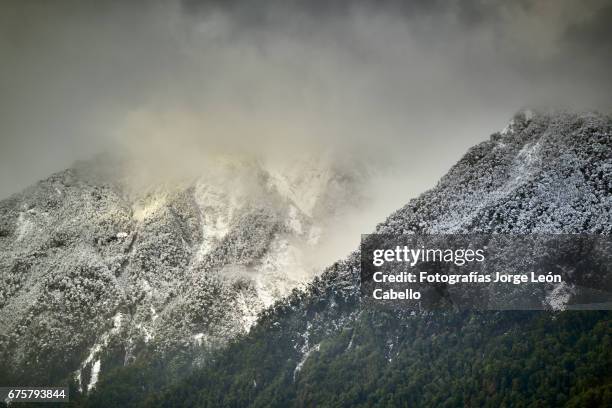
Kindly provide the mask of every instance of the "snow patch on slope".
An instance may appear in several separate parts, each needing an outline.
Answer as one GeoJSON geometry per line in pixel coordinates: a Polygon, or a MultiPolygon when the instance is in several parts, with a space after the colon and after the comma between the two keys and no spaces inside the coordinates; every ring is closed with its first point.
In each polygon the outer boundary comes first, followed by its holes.
{"type": "Polygon", "coordinates": [[[90,391],[94,388],[98,380],[99,373],[100,371],[100,366],[101,362],[98,358],[94,363],[92,367],[90,381],[87,387],[87,390],[90,391]]]}
{"type": "Polygon", "coordinates": [[[16,230],[17,234],[16,240],[19,241],[23,240],[26,236],[32,232],[34,228],[34,224],[28,217],[27,219],[25,215],[22,211],[18,217],[17,222],[17,226],[16,230]]]}
{"type": "Polygon", "coordinates": [[[568,303],[574,293],[573,289],[566,282],[562,282],[554,287],[554,289],[545,297],[544,303],[554,310],[565,310],[568,303]]]}
{"type": "Polygon", "coordinates": [[[297,375],[301,370],[303,366],[313,352],[317,351],[317,353],[320,349],[320,344],[318,344],[313,347],[304,353],[301,360],[299,361],[294,370],[293,374],[293,378],[294,382],[295,382],[297,375]]]}
{"type": "Polygon", "coordinates": [[[201,261],[203,257],[215,248],[218,243],[230,232],[230,224],[234,213],[238,210],[240,201],[237,193],[220,188],[203,182],[196,183],[194,196],[196,203],[200,210],[202,229],[202,242],[198,251],[196,258],[201,261]]]}
{"type": "Polygon", "coordinates": [[[91,364],[91,371],[90,380],[84,390],[89,391],[93,389],[97,383],[101,367],[101,363],[100,359],[93,360],[105,346],[106,347],[110,339],[111,335],[116,334],[121,328],[123,320],[123,314],[119,312],[113,316],[112,320],[113,322],[113,328],[102,336],[99,342],[95,343],[90,350],[87,357],[82,363],[80,367],[74,374],[80,392],[83,392],[82,374],[82,370],[91,364]]]}
{"type": "Polygon", "coordinates": [[[165,205],[167,200],[164,195],[155,195],[145,200],[141,200],[134,205],[133,212],[133,218],[137,221],[141,222],[154,215],[158,211],[165,205]]]}

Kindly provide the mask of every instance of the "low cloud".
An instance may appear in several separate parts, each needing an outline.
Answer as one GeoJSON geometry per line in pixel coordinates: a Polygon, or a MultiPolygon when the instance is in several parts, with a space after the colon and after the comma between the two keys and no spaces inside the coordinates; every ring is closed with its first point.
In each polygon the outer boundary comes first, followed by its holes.
{"type": "Polygon", "coordinates": [[[612,88],[607,69],[611,64],[610,5],[604,1],[546,1],[492,2],[475,0],[464,2],[411,1],[337,2],[147,2],[127,5],[123,2],[5,2],[0,8],[0,89],[0,197],[4,197],[51,173],[103,150],[119,152],[143,165],[144,173],[159,177],[198,173],[211,155],[230,154],[284,158],[305,153],[314,155],[331,150],[348,162],[367,163],[387,174],[377,185],[397,186],[383,200],[390,211],[431,185],[471,146],[502,126],[521,107],[564,107],[582,110],[612,110],[612,88]]]}

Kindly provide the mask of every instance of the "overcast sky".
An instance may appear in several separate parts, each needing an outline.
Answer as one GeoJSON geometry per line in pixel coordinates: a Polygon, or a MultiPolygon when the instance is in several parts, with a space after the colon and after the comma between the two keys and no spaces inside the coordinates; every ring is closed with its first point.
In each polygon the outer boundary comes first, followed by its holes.
{"type": "Polygon", "coordinates": [[[603,0],[439,1],[277,1],[162,2],[4,1],[0,4],[0,199],[101,150],[121,151],[133,156],[154,158],[163,168],[180,168],[211,152],[261,155],[329,149],[352,154],[353,160],[387,163],[404,183],[403,194],[408,198],[431,186],[471,146],[501,127],[521,107],[561,107],[612,112],[612,2],[603,0]]]}

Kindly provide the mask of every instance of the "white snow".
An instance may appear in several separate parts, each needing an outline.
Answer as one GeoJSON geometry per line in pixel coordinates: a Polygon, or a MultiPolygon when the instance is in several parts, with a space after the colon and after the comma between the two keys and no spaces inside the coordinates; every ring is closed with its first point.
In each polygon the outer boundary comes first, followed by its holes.
{"type": "Polygon", "coordinates": [[[155,322],[155,321],[158,317],[158,314],[157,314],[155,309],[151,306],[150,308],[151,316],[152,321],[155,322]]]}
{"type": "Polygon", "coordinates": [[[259,299],[262,303],[264,308],[266,308],[270,306],[276,301],[276,297],[272,293],[266,286],[266,283],[264,279],[256,279],[256,286],[257,294],[259,299]]]}
{"type": "Polygon", "coordinates": [[[135,327],[142,331],[144,335],[143,339],[145,343],[147,343],[153,339],[154,337],[150,328],[145,325],[141,323],[137,323],[135,327]]]}
{"type": "Polygon", "coordinates": [[[98,358],[94,363],[91,370],[91,374],[90,381],[87,387],[87,390],[90,391],[94,388],[98,380],[99,373],[100,371],[100,366],[101,362],[98,358]]]}
{"type": "Polygon", "coordinates": [[[352,333],[351,338],[347,347],[346,350],[347,351],[351,349],[352,349],[352,348],[354,341],[354,331],[353,334],[352,333]]]}
{"type": "Polygon", "coordinates": [[[240,202],[239,191],[224,190],[219,186],[209,184],[205,179],[196,184],[194,196],[201,215],[202,227],[202,242],[196,257],[201,260],[203,256],[213,250],[216,246],[230,231],[230,223],[236,210],[237,210],[240,202]]]}
{"type": "Polygon", "coordinates": [[[505,135],[511,132],[515,124],[515,122],[513,118],[502,130],[500,133],[502,134],[500,135],[505,135]]]}
{"type": "Polygon", "coordinates": [[[540,154],[541,146],[540,142],[534,143],[526,143],[516,155],[510,168],[505,183],[496,190],[484,193],[479,196],[478,200],[474,200],[472,209],[468,212],[458,213],[449,213],[443,218],[437,220],[436,224],[431,227],[430,233],[453,233],[461,230],[461,228],[472,220],[473,214],[477,214],[480,210],[496,202],[503,201],[509,195],[513,194],[519,186],[527,181],[535,169],[537,169],[541,160],[540,154]]]}
{"type": "Polygon", "coordinates": [[[249,332],[250,329],[254,324],[257,320],[257,313],[260,309],[249,305],[245,296],[243,293],[238,293],[236,300],[237,304],[239,313],[241,315],[242,319],[243,328],[245,332],[249,332]]]}
{"type": "Polygon", "coordinates": [[[156,212],[166,204],[166,196],[163,194],[157,194],[155,195],[135,204],[133,210],[133,218],[137,221],[141,222],[155,214],[156,212]]]}
{"type": "Polygon", "coordinates": [[[91,390],[97,382],[101,366],[100,360],[99,359],[94,362],[94,359],[99,352],[107,345],[111,334],[116,334],[119,330],[122,324],[123,318],[123,314],[119,312],[113,316],[113,328],[108,332],[103,334],[99,342],[95,343],[91,349],[86,359],[81,363],[80,368],[75,371],[74,373],[80,392],[83,392],[82,375],[82,370],[89,364],[93,362],[90,381],[86,388],[86,391],[91,390]]]}
{"type": "Polygon", "coordinates": [[[18,217],[17,224],[16,233],[17,231],[17,236],[16,241],[20,241],[24,238],[31,232],[33,231],[34,227],[34,223],[21,212],[18,217]]]}
{"type": "Polygon", "coordinates": [[[320,344],[317,344],[306,352],[302,357],[300,361],[296,366],[294,370],[293,377],[294,382],[297,376],[297,375],[302,368],[304,364],[310,356],[314,351],[319,351],[320,349],[320,344]]]}
{"type": "MultiPolygon", "coordinates": [[[[513,118],[504,128],[500,133],[501,135],[505,135],[509,133],[513,132],[516,122],[513,118]]],[[[525,121],[529,122],[533,119],[535,115],[534,111],[527,109],[522,112],[522,113],[524,117],[525,121]]]]}
{"type": "Polygon", "coordinates": [[[111,331],[113,334],[117,332],[120,328],[122,324],[123,318],[123,314],[120,312],[119,312],[114,316],[113,317],[113,322],[114,326],[112,330],[111,331]]]}
{"type": "Polygon", "coordinates": [[[516,160],[522,161],[526,165],[532,164],[537,158],[537,154],[541,147],[539,140],[537,143],[531,144],[527,144],[518,152],[516,160]]]}
{"type": "Polygon", "coordinates": [[[572,289],[565,281],[560,284],[556,285],[552,291],[546,296],[544,303],[554,310],[565,310],[567,304],[571,297],[573,293],[572,289]]]}
{"type": "MultiPolygon", "coordinates": [[[[87,357],[83,362],[80,369],[77,370],[77,382],[79,386],[79,391],[83,392],[82,384],[82,380],[81,371],[89,364],[93,362],[95,356],[101,349],[100,343],[96,343],[91,349],[87,357]]],[[[93,373],[94,375],[94,367],[96,364],[92,365],[91,379],[85,390],[88,391],[93,384],[94,386],[97,381],[97,377],[100,371],[100,367],[99,360],[97,360],[97,365],[96,377],[92,385],[92,380],[94,380],[93,373]]]]}
{"type": "Polygon", "coordinates": [[[197,345],[202,345],[204,337],[205,336],[204,333],[198,333],[192,336],[192,337],[194,341],[197,345]]]}

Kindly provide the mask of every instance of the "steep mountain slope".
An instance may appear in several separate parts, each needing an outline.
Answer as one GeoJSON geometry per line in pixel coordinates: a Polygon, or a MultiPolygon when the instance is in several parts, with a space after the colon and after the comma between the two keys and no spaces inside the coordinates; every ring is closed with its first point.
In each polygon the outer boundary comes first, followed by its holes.
{"type": "Polygon", "coordinates": [[[76,389],[91,390],[105,367],[100,356],[109,350],[118,365],[130,363],[145,351],[161,355],[185,352],[189,361],[250,328],[258,312],[311,278],[315,270],[307,255],[318,248],[335,213],[344,211],[363,175],[341,169],[325,158],[314,158],[293,165],[291,172],[277,172],[258,160],[218,158],[205,175],[194,181],[136,189],[121,174],[122,163],[108,158],[83,163],[53,176],[0,203],[0,384],[58,383],[74,377],[76,389]]]}
{"type": "MultiPolygon", "coordinates": [[[[527,406],[604,406],[612,401],[612,357],[611,353],[612,323],[610,312],[468,312],[415,314],[404,311],[383,311],[364,308],[359,301],[359,253],[333,265],[303,291],[296,291],[262,314],[256,326],[186,380],[159,391],[158,384],[135,391],[135,386],[121,392],[117,384],[148,384],[142,374],[151,364],[116,370],[101,379],[100,387],[85,402],[89,407],[140,402],[140,406],[527,406]]],[[[469,233],[474,232],[535,233],[612,233],[612,119],[596,114],[536,114],[521,111],[505,130],[471,149],[434,188],[413,200],[377,227],[377,233],[469,233]]]]}

